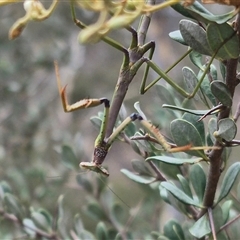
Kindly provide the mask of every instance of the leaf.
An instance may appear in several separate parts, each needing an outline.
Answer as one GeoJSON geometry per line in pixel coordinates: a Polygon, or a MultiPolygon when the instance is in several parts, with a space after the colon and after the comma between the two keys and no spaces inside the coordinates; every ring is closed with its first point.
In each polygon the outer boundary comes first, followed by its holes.
{"type": "Polygon", "coordinates": [[[231,94],[229,90],[224,82],[217,80],[219,81],[213,81],[210,86],[211,86],[211,91],[214,96],[225,106],[230,107],[232,106],[232,98],[231,94]]]}
{"type": "Polygon", "coordinates": [[[162,102],[163,102],[173,105],[178,105],[179,103],[178,99],[175,96],[175,92],[170,87],[158,84],[156,85],[157,93],[158,95],[162,102]]]}
{"type": "Polygon", "coordinates": [[[236,180],[240,170],[240,162],[235,162],[237,163],[232,164],[227,171],[224,177],[221,187],[219,196],[217,202],[218,203],[224,198],[227,196],[231,189],[235,181],[236,180]]]}
{"type": "Polygon", "coordinates": [[[138,174],[148,176],[152,176],[152,172],[148,169],[144,162],[139,160],[133,159],[135,160],[131,160],[132,166],[135,172],[136,171],[138,174]]]}
{"type": "Polygon", "coordinates": [[[64,165],[69,168],[72,169],[77,169],[78,171],[79,167],[79,161],[73,151],[71,147],[66,145],[64,145],[63,147],[62,145],[61,155],[61,159],[64,165]]]}
{"type": "Polygon", "coordinates": [[[207,27],[207,37],[208,43],[213,53],[217,52],[216,58],[223,60],[234,59],[238,58],[239,54],[239,42],[238,37],[236,33],[232,27],[227,23],[222,23],[224,24],[209,24],[207,27]],[[219,48],[225,41],[225,43],[219,50],[219,48]]]}
{"type": "Polygon", "coordinates": [[[199,13],[203,13],[210,16],[215,16],[205,8],[199,2],[195,1],[194,2],[191,6],[187,8],[185,7],[181,4],[175,4],[171,6],[174,10],[178,12],[182,15],[188,18],[191,18],[195,20],[201,20],[202,18],[200,14],[199,16],[199,13]]]}
{"type": "Polygon", "coordinates": [[[12,189],[11,186],[8,184],[9,183],[5,181],[1,181],[0,184],[0,198],[3,199],[5,193],[12,193],[12,189]]]}
{"type": "Polygon", "coordinates": [[[99,222],[97,225],[96,230],[96,235],[98,240],[104,240],[109,239],[108,236],[108,235],[107,231],[106,226],[103,222],[99,222]]]}
{"type": "MultiPolygon", "coordinates": [[[[226,22],[233,18],[237,13],[238,12],[234,10],[230,12],[220,15],[215,15],[211,14],[213,15],[208,14],[198,11],[194,10],[194,14],[195,13],[199,14],[198,18],[202,17],[202,21],[204,19],[206,23],[215,22],[219,24],[225,23],[226,22]]],[[[192,9],[192,7],[189,8],[192,9]]],[[[195,16],[196,18],[196,15],[195,16]]]]}
{"type": "Polygon", "coordinates": [[[91,181],[90,181],[84,176],[80,174],[77,174],[76,179],[78,184],[86,190],[87,192],[92,193],[93,193],[93,187],[91,181]]]}
{"type": "Polygon", "coordinates": [[[205,8],[199,2],[195,1],[192,5],[186,8],[184,7],[180,4],[176,4],[171,6],[175,10],[184,16],[188,18],[191,18],[196,20],[199,22],[209,23],[214,22],[221,24],[226,22],[233,18],[238,12],[235,9],[231,11],[221,15],[215,15],[210,12],[205,8]]]}
{"type": "Polygon", "coordinates": [[[218,70],[214,64],[211,64],[210,69],[210,73],[213,80],[217,80],[218,78],[218,70]]]}
{"type": "Polygon", "coordinates": [[[64,219],[65,219],[65,215],[63,206],[63,202],[64,196],[62,195],[60,195],[57,202],[58,206],[58,211],[57,228],[59,232],[60,232],[62,237],[66,239],[70,238],[69,237],[67,232],[66,225],[64,219]]]}
{"type": "Polygon", "coordinates": [[[174,157],[162,156],[152,156],[150,157],[149,157],[145,160],[148,161],[155,160],[170,164],[178,165],[189,164],[193,164],[197,163],[203,159],[201,158],[190,158],[190,159],[174,157]]]}
{"type": "Polygon", "coordinates": [[[175,220],[172,220],[168,221],[164,226],[164,230],[163,228],[164,234],[165,236],[172,240],[183,240],[185,239],[183,231],[181,225],[175,220]]]}
{"type": "Polygon", "coordinates": [[[134,181],[140,183],[145,184],[149,184],[151,183],[156,179],[153,177],[140,176],[133,173],[126,169],[121,169],[121,172],[129,178],[134,181]]]}
{"type": "Polygon", "coordinates": [[[86,211],[85,211],[87,215],[94,219],[100,221],[101,219],[101,221],[105,219],[107,219],[107,218],[103,210],[100,205],[96,202],[90,202],[87,206],[86,211]]]}
{"type": "Polygon", "coordinates": [[[53,222],[53,219],[51,215],[46,209],[41,208],[37,211],[40,213],[44,216],[49,226],[51,226],[53,222]]]}
{"type": "Polygon", "coordinates": [[[199,117],[195,115],[189,113],[185,113],[182,117],[182,119],[186,120],[188,122],[193,124],[196,128],[201,137],[203,143],[205,143],[205,132],[204,125],[203,121],[198,121],[199,119],[199,117]]]}
{"type": "Polygon", "coordinates": [[[84,229],[83,223],[81,219],[79,214],[76,214],[74,217],[74,227],[77,234],[80,235],[84,229]]]}
{"type": "Polygon", "coordinates": [[[33,221],[36,227],[49,233],[50,231],[51,233],[51,224],[49,222],[49,218],[45,216],[47,215],[45,214],[44,214],[40,211],[34,211],[34,209],[31,213],[31,218],[33,221]]]}
{"type": "Polygon", "coordinates": [[[199,239],[209,234],[210,232],[211,234],[211,229],[209,223],[209,221],[207,215],[208,214],[204,214],[201,218],[197,220],[189,230],[189,231],[192,235],[198,239],[199,239]]]}
{"type": "Polygon", "coordinates": [[[236,124],[233,119],[228,118],[224,118],[226,119],[221,119],[218,124],[219,129],[214,134],[215,137],[219,138],[219,137],[226,140],[227,141],[232,141],[235,137],[237,132],[237,128],[236,124]]]}
{"type": "MultiPolygon", "coordinates": [[[[202,238],[212,232],[208,216],[210,214],[206,213],[196,222],[193,225],[189,230],[192,235],[197,238],[202,238]]],[[[222,210],[221,209],[219,206],[217,206],[210,212],[212,212],[213,222],[215,230],[215,232],[217,232],[223,224],[222,210]]],[[[216,238],[219,239],[223,239],[221,238],[216,238]]],[[[218,237],[220,237],[219,235],[218,237]]]]}
{"type": "Polygon", "coordinates": [[[226,224],[229,219],[230,211],[233,204],[233,201],[232,200],[228,200],[224,202],[221,207],[222,211],[223,224],[226,224]]]}
{"type": "Polygon", "coordinates": [[[98,130],[99,130],[102,123],[102,118],[97,116],[94,116],[90,118],[90,120],[94,127],[98,130]]]}
{"type": "Polygon", "coordinates": [[[203,206],[202,206],[197,202],[193,199],[191,198],[187,195],[181,190],[174,185],[168,182],[162,182],[161,185],[162,186],[165,188],[174,196],[180,201],[183,203],[190,205],[197,206],[195,207],[203,208],[203,206]]]}
{"type": "Polygon", "coordinates": [[[141,116],[143,119],[147,119],[147,118],[143,112],[140,107],[140,103],[139,102],[135,102],[134,105],[134,107],[141,116]]]}
{"type": "Polygon", "coordinates": [[[30,237],[31,235],[31,239],[34,239],[36,236],[36,231],[37,229],[34,223],[31,219],[27,218],[23,219],[24,232],[25,231],[30,237]]]}
{"type": "Polygon", "coordinates": [[[167,190],[167,189],[162,186],[161,185],[160,183],[159,186],[159,193],[161,198],[167,203],[171,205],[170,199],[169,198],[169,194],[167,190]]]}
{"type": "Polygon", "coordinates": [[[7,212],[10,213],[11,213],[16,216],[19,220],[19,221],[23,219],[24,213],[23,208],[19,201],[15,196],[10,193],[5,193],[4,196],[3,200],[4,202],[5,207],[7,208],[7,212]]]}
{"type": "Polygon", "coordinates": [[[183,191],[191,198],[193,198],[192,193],[188,180],[184,177],[182,175],[178,174],[177,176],[181,184],[183,191]]]}
{"type": "MultiPolygon", "coordinates": [[[[209,75],[207,73],[204,77],[204,78],[201,84],[201,89],[204,95],[206,95],[213,105],[216,106],[217,102],[216,103],[216,99],[211,90],[210,84],[210,80],[213,80],[211,79],[209,79],[209,75]]],[[[202,70],[200,70],[197,77],[199,79],[201,79],[204,73],[202,70]]],[[[210,70],[210,72],[213,79],[213,73],[212,69],[214,68],[215,69],[213,66],[214,65],[211,65],[210,70]]],[[[204,103],[206,102],[204,101],[203,101],[204,103]]]]}
{"type": "Polygon", "coordinates": [[[126,209],[123,208],[120,204],[116,203],[112,206],[111,211],[111,215],[113,219],[114,219],[117,224],[121,227],[125,226],[127,219],[128,215],[127,214],[126,209]]]}
{"type": "Polygon", "coordinates": [[[182,36],[180,31],[178,30],[174,31],[169,33],[169,37],[177,42],[178,42],[184,45],[187,45],[184,40],[182,36]]]}
{"type": "Polygon", "coordinates": [[[195,191],[200,203],[202,203],[205,191],[206,183],[206,177],[205,173],[202,168],[199,164],[194,164],[190,169],[190,173],[189,178],[190,176],[190,181],[195,191]]]}
{"type": "MultiPolygon", "coordinates": [[[[130,138],[131,137],[136,133],[137,129],[134,123],[132,122],[130,122],[126,127],[124,130],[124,133],[130,138]]],[[[121,141],[121,136],[119,137],[120,139],[121,141]]]]}
{"type": "Polygon", "coordinates": [[[203,65],[202,62],[202,54],[199,53],[195,51],[191,51],[189,55],[189,57],[193,64],[203,71],[204,71],[203,65]]]}
{"type": "Polygon", "coordinates": [[[181,33],[184,40],[193,50],[198,52],[198,53],[211,56],[211,49],[209,48],[209,44],[208,44],[206,32],[202,27],[195,23],[191,21],[187,20],[181,20],[179,24],[179,28],[181,33]]]}
{"type": "MultiPolygon", "coordinates": [[[[203,143],[200,135],[196,128],[195,128],[193,124],[190,123],[185,120],[181,119],[177,119],[172,121],[170,127],[172,136],[176,145],[179,146],[183,146],[191,144],[192,146],[199,147],[203,146],[203,143]]],[[[190,155],[197,156],[206,159],[206,158],[205,154],[203,150],[193,150],[189,151],[185,151],[190,155]]]]}
{"type": "Polygon", "coordinates": [[[213,143],[217,140],[216,139],[214,136],[214,132],[217,131],[217,119],[215,118],[211,118],[208,123],[208,132],[209,132],[212,143],[213,143]]]}
{"type": "MultiPolygon", "coordinates": [[[[193,70],[188,67],[184,67],[182,70],[184,80],[185,84],[187,87],[188,92],[191,93],[193,92],[198,83],[198,81],[197,77],[193,71],[193,70]]],[[[197,100],[199,100],[199,96],[202,100],[203,97],[201,91],[198,91],[196,95],[193,97],[197,100]]]]}
{"type": "Polygon", "coordinates": [[[226,79],[226,66],[223,62],[219,61],[219,66],[222,77],[222,79],[226,79]]]}

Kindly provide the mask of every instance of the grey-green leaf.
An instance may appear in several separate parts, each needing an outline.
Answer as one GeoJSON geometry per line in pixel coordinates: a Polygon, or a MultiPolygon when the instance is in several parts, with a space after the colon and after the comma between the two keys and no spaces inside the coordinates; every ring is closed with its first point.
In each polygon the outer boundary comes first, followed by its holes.
{"type": "Polygon", "coordinates": [[[77,183],[87,191],[90,193],[93,193],[93,189],[92,182],[83,175],[82,174],[78,174],[76,177],[77,183]]]}
{"type": "Polygon", "coordinates": [[[189,113],[185,113],[182,117],[182,119],[186,120],[188,122],[193,124],[196,128],[201,137],[203,143],[205,143],[205,132],[204,125],[203,121],[198,121],[199,119],[199,117],[195,115],[189,113]]]}
{"type": "MultiPolygon", "coordinates": [[[[208,98],[215,107],[216,105],[216,99],[211,90],[210,84],[210,80],[212,80],[213,79],[209,79],[209,74],[206,74],[204,77],[204,78],[201,84],[201,89],[205,96],[209,97],[208,98]]],[[[214,80],[215,75],[214,77],[214,72],[216,72],[212,69],[214,69],[213,65],[211,65],[210,70],[210,74],[214,80]]],[[[198,79],[201,79],[203,77],[204,71],[200,70],[197,76],[198,79]]],[[[201,99],[205,102],[204,100],[206,100],[201,99]]]]}
{"type": "Polygon", "coordinates": [[[230,211],[233,204],[233,201],[232,200],[228,200],[224,202],[221,207],[222,211],[223,224],[227,223],[227,222],[229,219],[230,211]]]}
{"type": "MultiPolygon", "coordinates": [[[[198,83],[198,81],[197,77],[193,71],[193,70],[188,67],[184,67],[182,70],[182,72],[185,84],[187,87],[188,92],[191,93],[193,92],[198,83]]],[[[202,97],[203,99],[201,91],[198,91],[194,97],[197,100],[199,100],[199,96],[202,100],[202,97]]]]}
{"type": "Polygon", "coordinates": [[[214,134],[215,137],[219,137],[226,140],[227,141],[232,141],[235,137],[237,132],[237,128],[236,124],[233,120],[229,118],[224,118],[226,119],[221,119],[218,124],[219,129],[214,134]]]}
{"type": "Polygon", "coordinates": [[[199,239],[205,236],[211,232],[211,229],[209,224],[209,220],[207,216],[207,214],[204,214],[201,218],[197,220],[189,230],[192,235],[198,239],[199,239]]]}
{"type": "Polygon", "coordinates": [[[231,107],[232,105],[232,97],[230,92],[225,83],[219,80],[215,81],[214,80],[211,84],[211,89],[212,93],[224,106],[231,107]]]}
{"type": "Polygon", "coordinates": [[[196,164],[192,166],[190,170],[190,176],[189,174],[190,180],[190,181],[193,187],[198,198],[200,203],[202,203],[205,191],[206,183],[206,177],[205,173],[202,168],[201,165],[197,164],[196,164]]]}
{"type": "Polygon", "coordinates": [[[50,232],[51,230],[51,224],[50,226],[48,220],[45,216],[45,215],[38,211],[35,211],[31,212],[31,218],[33,221],[36,227],[47,232],[50,232]]]}
{"type": "Polygon", "coordinates": [[[172,220],[168,221],[164,226],[164,230],[163,228],[164,234],[165,236],[172,240],[183,240],[185,239],[184,234],[184,233],[180,224],[175,220],[172,220]]]}
{"type": "Polygon", "coordinates": [[[143,161],[137,160],[138,159],[134,159],[131,161],[132,165],[132,166],[134,170],[135,171],[141,175],[150,176],[152,176],[152,173],[151,172],[146,165],[147,164],[143,161]]]}
{"type": "Polygon", "coordinates": [[[191,205],[198,206],[196,207],[202,208],[202,206],[197,202],[193,199],[191,198],[187,195],[180,189],[174,185],[168,182],[162,182],[161,185],[162,186],[167,189],[170,193],[180,201],[186,204],[191,205]]]}
{"type": "MultiPolygon", "coordinates": [[[[172,121],[170,126],[171,130],[171,133],[175,143],[178,145],[176,146],[183,146],[191,144],[192,146],[199,147],[203,146],[203,142],[202,141],[201,136],[198,131],[193,124],[186,121],[187,120],[180,119],[176,119],[172,121]]],[[[205,159],[207,159],[203,150],[190,150],[192,151],[187,151],[188,154],[195,156],[201,157],[205,159]]]]}
{"type": "Polygon", "coordinates": [[[184,177],[182,175],[178,174],[177,176],[181,184],[183,191],[191,198],[193,198],[192,193],[188,180],[184,177]]]}
{"type": "Polygon", "coordinates": [[[237,163],[232,164],[227,171],[224,177],[223,181],[221,185],[220,193],[218,198],[217,203],[221,201],[221,200],[227,196],[231,189],[235,181],[236,180],[240,170],[240,162],[235,162],[237,163]]]}
{"type": "MultiPolygon", "coordinates": [[[[205,8],[199,2],[195,1],[194,4],[185,9],[186,10],[185,12],[181,11],[181,14],[197,20],[200,22],[208,23],[215,22],[219,24],[225,23],[226,22],[233,18],[237,13],[237,12],[234,8],[232,11],[219,15],[213,14],[210,12],[205,8]],[[185,13],[186,11],[187,13],[187,14],[185,13]]],[[[179,5],[181,4],[177,4],[175,5],[179,5]]],[[[175,6],[174,4],[173,7],[175,6]]]]}
{"type": "Polygon", "coordinates": [[[195,51],[191,51],[189,55],[189,57],[193,64],[203,71],[204,71],[203,65],[202,62],[202,54],[199,53],[195,51]]]}
{"type": "Polygon", "coordinates": [[[23,219],[23,221],[24,231],[32,238],[30,239],[34,239],[36,236],[36,229],[37,229],[34,223],[31,219],[27,218],[23,219]]]}
{"type": "Polygon", "coordinates": [[[69,168],[72,169],[77,169],[78,171],[79,167],[79,161],[73,151],[71,147],[66,145],[64,145],[63,147],[62,145],[61,158],[61,159],[64,165],[69,168]]]}
{"type": "Polygon", "coordinates": [[[206,31],[207,31],[207,37],[208,43],[211,49],[214,54],[217,50],[218,51],[216,57],[222,60],[232,59],[234,58],[238,58],[239,54],[239,42],[238,37],[235,31],[234,30],[228,23],[218,24],[212,23],[214,24],[209,24],[206,31]],[[222,46],[223,42],[225,44],[222,46]]]}
{"type": "Polygon", "coordinates": [[[178,30],[174,31],[169,33],[169,37],[177,42],[178,42],[184,45],[187,45],[184,40],[182,36],[180,31],[178,30]]]}
{"type": "Polygon", "coordinates": [[[86,214],[87,214],[91,217],[96,220],[102,220],[106,219],[106,216],[103,210],[97,202],[92,202],[88,204],[86,210],[86,214]]]}
{"type": "Polygon", "coordinates": [[[183,38],[186,43],[194,50],[202,54],[207,55],[211,55],[211,50],[208,43],[207,38],[206,32],[202,27],[195,23],[191,21],[187,20],[181,20],[179,24],[179,28],[183,38]]]}
{"type": "Polygon", "coordinates": [[[145,160],[148,161],[155,160],[170,164],[178,165],[189,164],[194,164],[199,162],[202,161],[202,158],[188,158],[190,159],[182,158],[175,157],[161,156],[152,156],[150,157],[149,157],[145,160]]]}
{"type": "Polygon", "coordinates": [[[146,184],[152,183],[155,179],[154,177],[141,176],[137,175],[126,169],[121,169],[121,172],[129,178],[134,181],[139,183],[146,184]]]}
{"type": "Polygon", "coordinates": [[[215,118],[211,118],[208,123],[208,130],[212,143],[214,143],[216,139],[214,136],[214,132],[217,131],[217,119],[215,118]]]}
{"type": "Polygon", "coordinates": [[[108,235],[107,231],[106,226],[103,222],[99,222],[97,225],[96,230],[96,235],[98,240],[104,240],[109,239],[108,236],[108,235]]]}
{"type": "Polygon", "coordinates": [[[7,211],[8,213],[12,213],[13,214],[20,220],[22,220],[22,219],[24,215],[24,213],[22,205],[21,205],[19,200],[13,195],[10,193],[5,193],[4,196],[3,200],[4,202],[5,207],[6,205],[7,211]]]}
{"type": "Polygon", "coordinates": [[[112,206],[111,210],[111,214],[113,219],[115,220],[115,224],[119,224],[119,226],[123,227],[125,224],[127,220],[127,214],[126,209],[121,206],[120,204],[116,203],[112,206]]]}
{"type": "Polygon", "coordinates": [[[216,15],[214,15],[210,12],[202,5],[197,1],[193,1],[195,2],[190,6],[186,8],[181,3],[172,5],[171,7],[176,11],[180,13],[182,15],[188,18],[192,18],[192,19],[200,21],[205,19],[205,16],[210,16],[214,17],[216,15]],[[201,14],[204,14],[202,17],[201,14]]]}

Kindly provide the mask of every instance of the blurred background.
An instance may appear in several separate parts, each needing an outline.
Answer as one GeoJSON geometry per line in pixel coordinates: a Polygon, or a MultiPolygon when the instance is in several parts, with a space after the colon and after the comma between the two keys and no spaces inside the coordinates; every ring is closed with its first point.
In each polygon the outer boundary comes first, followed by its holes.
{"type": "MultiPolygon", "coordinates": [[[[91,161],[94,142],[98,132],[89,121],[90,117],[103,110],[103,106],[83,110],[71,113],[64,113],[58,92],[53,61],[57,59],[63,85],[68,84],[67,91],[69,102],[73,103],[83,98],[97,98],[106,97],[111,99],[117,79],[122,60],[122,53],[101,42],[96,44],[82,45],[76,40],[80,30],[73,23],[68,2],[61,1],[55,11],[50,18],[42,22],[30,22],[20,37],[12,41],[8,40],[8,31],[15,21],[25,14],[22,3],[8,5],[0,8],[0,20],[1,24],[0,39],[0,99],[1,103],[0,112],[0,180],[5,180],[9,182],[22,201],[29,202],[37,207],[43,205],[48,209],[52,209],[60,194],[67,195],[66,201],[71,207],[71,212],[77,212],[84,203],[83,193],[77,184],[75,178],[76,172],[68,170],[60,161],[60,151],[62,145],[68,145],[72,147],[79,161],[91,161]]],[[[179,14],[168,8],[155,14],[146,40],[156,40],[156,49],[153,60],[164,70],[180,57],[187,49],[171,40],[169,40],[168,33],[178,29],[178,23],[181,18],[179,14]]],[[[112,190],[129,204],[134,203],[135,199],[128,195],[131,190],[132,197],[137,194],[141,200],[141,188],[129,180],[119,172],[122,167],[131,169],[131,159],[140,158],[129,146],[118,141],[112,147],[104,165],[108,166],[110,174],[109,180],[112,190]],[[124,186],[128,186],[127,191],[124,186]]],[[[139,71],[128,91],[124,104],[127,115],[134,111],[133,104],[138,101],[149,119],[157,124],[166,132],[169,126],[170,119],[159,122],[159,113],[164,114],[160,109],[162,105],[155,86],[143,95],[138,94],[143,71],[139,71]]],[[[130,37],[129,32],[122,30],[111,32],[110,36],[128,48],[130,37]]],[[[84,22],[88,23],[97,20],[96,16],[90,12],[78,11],[78,17],[84,22]]],[[[185,65],[182,63],[171,71],[170,76],[175,80],[181,83],[181,68],[185,65]]],[[[211,11],[226,12],[227,7],[216,6],[208,6],[211,11]]],[[[156,75],[152,72],[149,79],[153,79],[156,75]]],[[[43,3],[47,8],[50,4],[48,1],[43,3]]]]}

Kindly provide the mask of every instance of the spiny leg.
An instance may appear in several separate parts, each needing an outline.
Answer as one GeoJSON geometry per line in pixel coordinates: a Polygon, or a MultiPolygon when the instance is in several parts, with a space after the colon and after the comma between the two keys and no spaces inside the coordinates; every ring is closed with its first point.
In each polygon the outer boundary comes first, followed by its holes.
{"type": "Polygon", "coordinates": [[[60,78],[59,73],[58,65],[56,61],[54,63],[57,80],[58,88],[62,103],[64,111],[66,112],[70,112],[75,111],[79,109],[89,108],[90,107],[94,107],[104,103],[105,105],[107,102],[109,103],[108,99],[104,98],[96,99],[88,98],[90,99],[83,99],[73,104],[69,104],[66,95],[66,89],[67,85],[63,87],[62,87],[60,78]]]}
{"type": "Polygon", "coordinates": [[[109,112],[110,103],[108,99],[104,98],[96,99],[84,99],[77,102],[69,105],[67,99],[65,91],[66,91],[66,86],[63,88],[61,84],[57,62],[56,61],[54,62],[56,74],[59,93],[61,97],[63,108],[65,112],[71,112],[79,109],[93,107],[97,106],[101,104],[104,104],[105,108],[104,109],[104,113],[103,120],[101,125],[100,132],[95,142],[94,157],[92,162],[82,162],[80,163],[80,167],[94,171],[102,174],[106,176],[110,176],[106,169],[104,169],[101,165],[101,164],[104,160],[107,154],[109,147],[104,141],[107,123],[109,112]]]}
{"type": "Polygon", "coordinates": [[[186,145],[182,146],[175,146],[167,142],[167,141],[158,128],[148,121],[142,118],[143,117],[139,114],[137,112],[135,118],[140,121],[141,124],[155,137],[157,141],[162,147],[166,152],[170,153],[183,152],[193,150],[206,150],[219,149],[218,147],[210,146],[192,146],[192,144],[190,143],[186,145]]]}

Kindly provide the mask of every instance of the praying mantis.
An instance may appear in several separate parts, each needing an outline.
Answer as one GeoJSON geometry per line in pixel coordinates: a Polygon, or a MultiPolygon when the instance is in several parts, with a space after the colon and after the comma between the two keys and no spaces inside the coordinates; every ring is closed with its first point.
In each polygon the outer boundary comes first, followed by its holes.
{"type": "MultiPolygon", "coordinates": [[[[120,125],[115,128],[116,121],[122,104],[126,95],[128,88],[137,72],[140,67],[145,63],[147,64],[143,77],[141,93],[145,92],[161,78],[162,78],[174,88],[178,92],[187,99],[194,97],[194,96],[200,87],[203,80],[209,70],[215,55],[213,55],[207,65],[199,82],[192,93],[188,93],[178,85],[163,71],[151,60],[155,49],[155,43],[152,41],[145,43],[146,34],[150,23],[150,17],[147,15],[143,15],[141,19],[139,27],[137,31],[129,26],[125,28],[132,34],[132,39],[129,48],[124,47],[114,40],[106,36],[102,37],[102,40],[122,52],[124,56],[122,65],[120,71],[111,103],[111,106],[109,100],[105,98],[96,99],[92,98],[87,99],[83,99],[73,104],[69,104],[66,95],[66,86],[62,88],[57,62],[55,62],[55,69],[59,93],[61,97],[63,108],[65,112],[72,112],[81,109],[94,107],[103,104],[104,108],[103,119],[101,124],[100,131],[95,141],[94,147],[93,158],[91,162],[81,162],[79,167],[99,173],[105,176],[109,176],[109,173],[102,165],[113,143],[118,136],[126,127],[130,123],[137,120],[151,133],[166,152],[175,152],[193,150],[195,147],[190,145],[173,148],[166,140],[158,128],[145,119],[138,113],[133,113],[123,121],[120,125]],[[156,72],[160,77],[149,86],[145,87],[147,76],[150,68],[156,72]],[[143,56],[149,51],[149,56],[147,57],[143,56]]],[[[81,28],[87,27],[79,21],[76,17],[73,4],[71,6],[73,19],[77,26],[81,28]]],[[[205,149],[208,147],[197,147],[196,148],[205,149]]]]}

